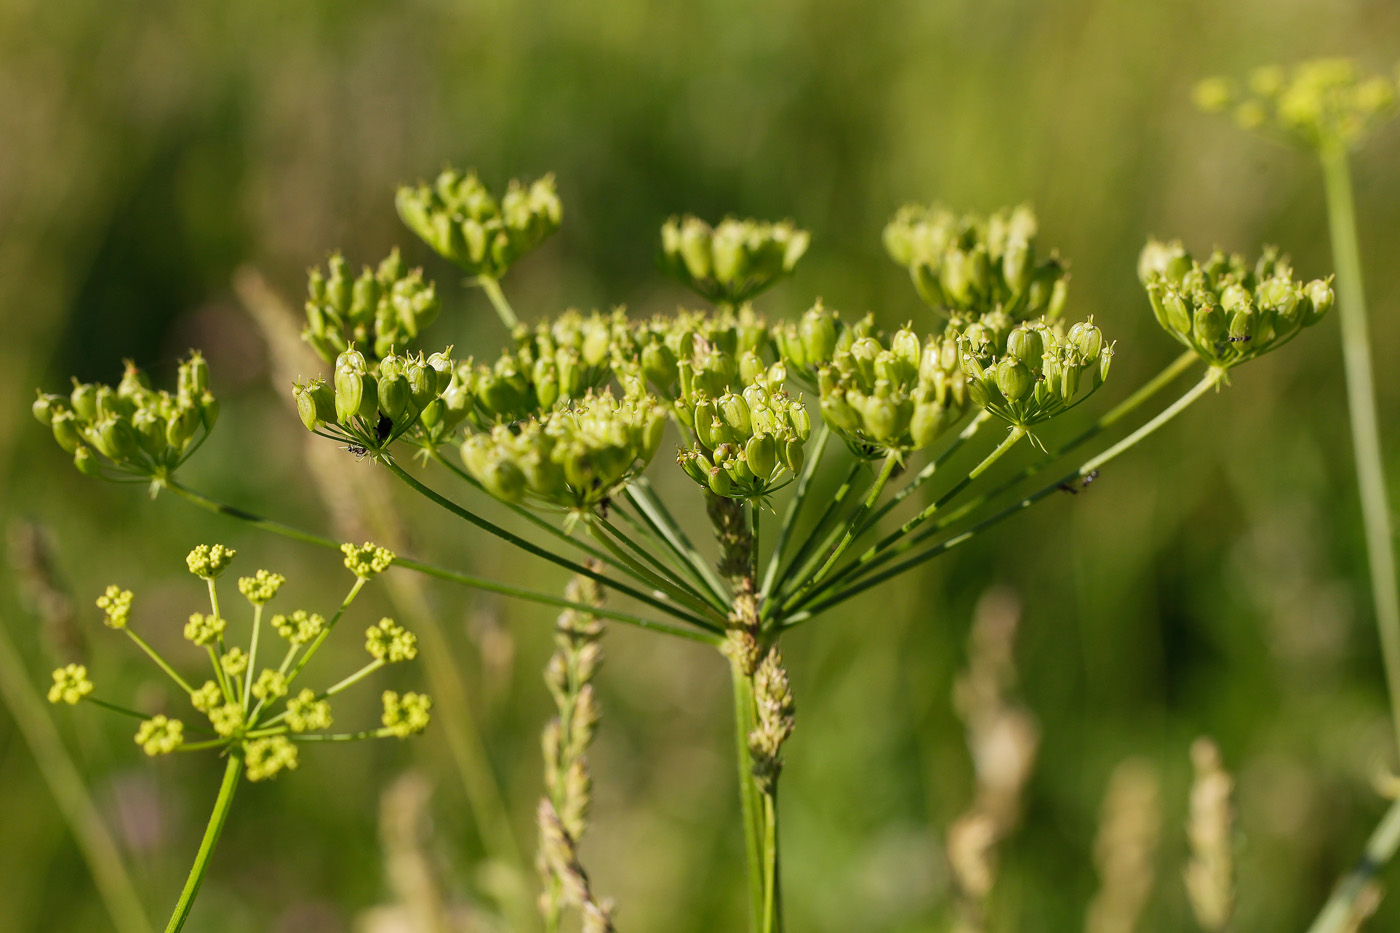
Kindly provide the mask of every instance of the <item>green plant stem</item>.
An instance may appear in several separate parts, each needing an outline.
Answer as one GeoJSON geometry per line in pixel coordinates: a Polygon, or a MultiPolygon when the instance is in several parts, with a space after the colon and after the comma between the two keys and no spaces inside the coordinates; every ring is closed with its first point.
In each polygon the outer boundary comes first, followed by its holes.
{"type": "Polygon", "coordinates": [[[851,519],[846,522],[846,531],[825,562],[803,587],[807,589],[819,583],[839,560],[847,548],[862,528],[862,521],[874,507],[899,461],[895,454],[886,455],[884,463],[863,504],[851,519]]]}
{"type": "Polygon", "coordinates": [[[183,927],[203,879],[210,858],[224,826],[243,770],[242,757],[232,753],[227,763],[222,783],[201,844],[188,877],[166,929],[166,933],[178,933],[183,927]]]}
{"type": "Polygon", "coordinates": [[[783,925],[779,887],[778,860],[777,804],[776,789],[771,793],[762,794],[764,822],[763,863],[764,880],[763,933],[782,933],[783,925]]]}
{"type": "Polygon", "coordinates": [[[762,855],[763,826],[764,820],[759,790],[753,776],[753,764],[747,738],[755,723],[755,717],[752,681],[736,661],[731,660],[731,673],[734,697],[736,744],[741,811],[745,840],[746,873],[748,882],[750,929],[756,933],[761,930],[764,903],[765,879],[762,855]]]}
{"type": "Polygon", "coordinates": [[[405,471],[391,459],[386,459],[383,464],[397,477],[417,492],[457,516],[526,552],[549,561],[570,571],[592,579],[605,586],[703,629],[718,631],[715,625],[668,602],[607,577],[594,569],[554,554],[478,516],[427,486],[405,471]]]}
{"type": "MultiPolygon", "coordinates": [[[[599,516],[599,522],[613,540],[622,544],[649,564],[667,585],[678,589],[700,612],[714,612],[723,620],[727,612],[727,605],[717,597],[697,589],[686,579],[686,564],[683,560],[678,564],[668,563],[664,554],[654,553],[637,541],[625,534],[606,518],[599,516]]],[[[655,539],[650,529],[634,520],[623,508],[612,508],[612,512],[623,517],[633,527],[647,538],[655,539]]]]}
{"type": "Polygon", "coordinates": [[[4,621],[0,618],[0,695],[33,756],[39,772],[77,844],[114,929],[120,933],[150,933],[152,928],[118,846],[87,789],[80,771],[65,746],[41,695],[33,687],[26,667],[4,621]]]}
{"type": "Polygon", "coordinates": [[[614,555],[614,560],[628,567],[632,574],[655,590],[665,594],[677,603],[687,606],[694,611],[703,613],[714,612],[720,620],[724,616],[692,591],[679,580],[674,579],[674,571],[667,569],[664,574],[654,573],[636,559],[628,555],[622,544],[614,539],[613,535],[635,551],[638,547],[628,538],[619,534],[611,525],[601,520],[589,522],[589,533],[614,555]]]}
{"type": "Polygon", "coordinates": [[[894,547],[910,533],[958,495],[1016,445],[1029,432],[1023,427],[1017,426],[1012,428],[998,446],[962,478],[941,496],[890,534],[863,553],[853,562],[823,583],[805,593],[800,592],[786,602],[783,607],[784,613],[793,611],[835,587],[885,552],[894,547]]]}
{"type": "MultiPolygon", "coordinates": [[[[783,627],[791,627],[804,622],[886,580],[964,543],[983,531],[1050,495],[1091,474],[1159,429],[1178,415],[1206,392],[1217,385],[1225,374],[1222,370],[1211,368],[1201,380],[1167,408],[1130,435],[1062,477],[978,523],[966,531],[879,572],[859,577],[845,588],[819,602],[801,607],[799,612],[785,618],[783,627]]],[[[891,554],[903,553],[923,539],[921,535],[897,547],[891,554]]]]}
{"type": "Polygon", "coordinates": [[[487,275],[482,275],[475,279],[477,283],[487,295],[507,331],[512,331],[519,325],[519,320],[501,288],[497,279],[487,275]]]}
{"type": "MultiPolygon", "coordinates": [[[[612,560],[607,555],[545,519],[528,508],[519,504],[502,502],[509,509],[532,524],[562,541],[607,564],[611,564],[612,560]]],[[[452,463],[435,450],[430,451],[430,458],[476,489],[488,495],[478,481],[463,469],[452,463]]]]}
{"type": "Polygon", "coordinates": [[[937,469],[954,453],[979,432],[993,417],[989,412],[982,410],[972,420],[946,449],[924,467],[911,481],[901,488],[882,506],[874,513],[866,524],[867,529],[874,528],[880,519],[899,506],[902,501],[917,490],[936,474],[937,469]]]}
{"type": "MultiPolygon", "coordinates": [[[[865,465],[861,460],[853,464],[849,473],[793,556],[787,566],[779,570],[775,584],[775,595],[782,592],[790,579],[802,580],[815,570],[815,564],[835,541],[835,536],[839,534],[841,525],[837,521],[833,526],[833,519],[839,512],[865,465]]],[[[769,600],[765,609],[777,609],[777,599],[769,600]]]]}
{"type": "Polygon", "coordinates": [[[677,553],[691,565],[697,575],[704,580],[707,589],[724,602],[728,597],[727,590],[710,565],[692,543],[661,501],[655,494],[647,478],[639,476],[626,487],[626,494],[647,522],[660,533],[677,553]]]}
{"type": "Polygon", "coordinates": [[[160,669],[164,672],[180,687],[188,694],[194,692],[187,682],[143,639],[127,626],[122,629],[140,649],[157,664],[160,669]]]}
{"type": "Polygon", "coordinates": [[[1363,854],[1354,867],[1340,880],[1329,899],[1309,929],[1307,933],[1341,933],[1354,928],[1351,924],[1358,899],[1374,876],[1393,858],[1400,845],[1400,801],[1395,801],[1390,807],[1367,841],[1363,854]]]}
{"type": "Polygon", "coordinates": [[[1350,420],[1374,604],[1391,704],[1393,729],[1400,744],[1400,592],[1397,583],[1393,536],[1375,400],[1368,324],[1352,187],[1346,147],[1334,144],[1321,152],[1333,254],[1336,267],[1339,313],[1350,420]]]}
{"type": "MultiPolygon", "coordinates": [[[[686,629],[605,607],[592,607],[559,597],[457,572],[402,556],[396,556],[393,566],[400,567],[462,586],[559,608],[566,608],[589,612],[649,631],[670,635],[710,645],[719,645],[723,640],[707,627],[704,631],[686,629]]],[[[167,488],[189,501],[215,513],[232,517],[265,531],[338,552],[341,544],[334,540],[266,519],[242,509],[215,501],[171,481],[167,483],[167,488]]]]}
{"type": "Polygon", "coordinates": [[[608,513],[619,516],[639,537],[633,547],[646,555],[648,562],[654,566],[667,568],[667,576],[674,575],[676,570],[681,571],[675,578],[677,583],[684,582],[688,591],[702,599],[712,607],[721,610],[728,604],[722,594],[713,594],[706,579],[698,575],[687,556],[677,550],[672,543],[652,521],[647,514],[639,509],[637,516],[614,500],[608,513]],[[655,545],[665,554],[654,554],[644,546],[645,541],[655,545]]]}
{"type": "Polygon", "coordinates": [[[258,653],[263,609],[262,604],[255,604],[254,609],[254,615],[247,667],[243,689],[243,706],[246,713],[251,704],[253,681],[258,653]]]}
{"type": "Polygon", "coordinates": [[[830,428],[824,424],[819,432],[796,483],[795,490],[780,525],[773,552],[770,556],[760,591],[761,597],[765,599],[771,593],[794,525],[806,501],[807,491],[830,437],[830,428]]]}

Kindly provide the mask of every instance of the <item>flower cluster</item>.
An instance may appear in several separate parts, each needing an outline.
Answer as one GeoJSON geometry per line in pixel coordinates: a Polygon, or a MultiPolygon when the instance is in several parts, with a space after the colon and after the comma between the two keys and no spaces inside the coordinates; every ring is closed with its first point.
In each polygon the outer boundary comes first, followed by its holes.
{"type": "Polygon", "coordinates": [[[810,237],[807,231],[796,228],[791,222],[772,223],[727,218],[714,227],[695,216],[669,219],[662,227],[662,265],[666,272],[712,303],[734,306],[759,294],[793,271],[809,246],[810,237]]]}
{"type": "Polygon", "coordinates": [[[860,457],[871,458],[890,452],[902,453],[926,447],[959,421],[965,413],[967,395],[962,372],[958,367],[955,338],[949,335],[931,335],[924,343],[908,326],[889,336],[874,334],[858,337],[834,353],[831,360],[817,370],[821,412],[825,421],[860,457]]]}
{"type": "Polygon", "coordinates": [[[498,280],[508,268],[559,228],[563,210],[551,175],[527,184],[513,180],[498,203],[474,173],[463,174],[451,169],[442,172],[432,184],[400,187],[395,202],[404,223],[440,255],[471,274],[498,280]]]}
{"type": "Polygon", "coordinates": [[[804,446],[811,433],[811,419],[801,401],[792,399],[782,388],[783,367],[780,363],[756,375],[739,391],[730,390],[713,397],[689,380],[676,409],[687,426],[691,427],[697,443],[680,451],[678,462],[690,477],[717,495],[738,499],[762,498],[772,492],[784,474],[796,475],[804,465],[804,446]]]}
{"type": "Polygon", "coordinates": [[[895,262],[908,269],[916,289],[931,308],[955,317],[1001,309],[1017,320],[1059,316],[1067,294],[1067,271],[1055,252],[1040,256],[1036,247],[1038,224],[1032,208],[1024,205],[985,217],[960,216],[941,206],[905,205],[884,229],[883,239],[887,252],[895,262]]]}
{"type": "Polygon", "coordinates": [[[327,273],[315,268],[308,275],[308,296],[305,306],[306,320],[303,337],[324,360],[331,362],[354,344],[377,359],[401,350],[438,316],[440,305],[434,285],[423,280],[421,270],[408,271],[396,248],[375,270],[365,267],[358,277],[352,278],[345,259],[337,253],[329,259],[327,273]]]}
{"type": "MultiPolygon", "coordinates": [[[[181,749],[213,749],[242,758],[248,780],[260,781],[297,766],[299,741],[404,736],[421,732],[428,722],[429,699],[412,692],[390,702],[386,693],[383,727],[359,733],[327,736],[332,720],[329,699],[385,665],[413,659],[417,653],[415,637],[392,620],[383,619],[366,633],[370,663],[322,690],[306,688],[291,696],[292,686],[366,580],[393,559],[392,554],[368,543],[362,549],[347,545],[347,565],[358,577],[340,611],[328,621],[322,616],[301,610],[272,617],[272,627],[287,643],[279,664],[262,666],[259,639],[264,604],[275,598],[284,581],[281,575],[264,570],[239,580],[239,588],[254,606],[249,646],[226,646],[228,624],[219,612],[215,579],[233,557],[233,551],[219,545],[198,547],[189,553],[186,566],[209,585],[211,612],[192,614],[183,631],[187,640],[208,653],[214,677],[195,688],[130,627],[132,594],[113,585],[97,601],[109,626],[123,631],[171,678],[208,725],[197,727],[165,713],[148,717],[104,701],[100,704],[142,718],[134,740],[149,755],[165,755],[181,749]],[[282,710],[275,711],[275,704],[286,697],[282,710]],[[212,738],[189,739],[195,732],[212,738]]],[[[95,689],[84,666],[71,664],[54,671],[49,697],[52,703],[76,704],[90,697],[95,689]]]]}
{"type": "Polygon", "coordinates": [[[1165,330],[1212,365],[1226,370],[1288,342],[1302,329],[1319,321],[1335,302],[1329,280],[1315,279],[1305,284],[1295,278],[1287,257],[1268,247],[1252,266],[1243,256],[1215,251],[1202,263],[1191,256],[1179,242],[1163,243],[1154,240],[1149,242],[1140,255],[1139,273],[1158,321],[1165,330]]]}
{"type": "MultiPolygon", "coordinates": [[[[636,324],[615,365],[623,379],[637,377],[653,387],[662,398],[676,403],[697,390],[714,396],[735,387],[741,388],[762,370],[771,342],[769,324],[748,305],[735,310],[725,309],[715,312],[681,311],[670,317],[659,316],[636,324]]],[[[685,424],[684,411],[678,408],[677,414],[685,424]]]]}
{"type": "Polygon", "coordinates": [[[449,349],[426,356],[389,354],[372,366],[354,345],[337,356],[332,384],[319,377],[306,384],[296,383],[293,389],[299,415],[308,430],[329,434],[365,451],[377,451],[421,423],[429,432],[451,418],[444,398],[455,376],[449,349]]]}
{"type": "Polygon", "coordinates": [[[967,392],[973,403],[1022,430],[1068,411],[1098,389],[1106,378],[1114,350],[1090,319],[1065,329],[1060,322],[1026,322],[1015,327],[1006,338],[1004,352],[997,352],[995,342],[985,340],[979,344],[963,336],[959,342],[961,365],[967,380],[967,392]]]}
{"type": "Polygon", "coordinates": [[[565,408],[547,412],[520,424],[495,426],[490,432],[473,434],[462,444],[461,455],[467,471],[493,495],[510,503],[530,499],[546,505],[582,513],[601,504],[650,462],[659,447],[665,425],[665,407],[652,396],[615,398],[608,389],[598,393],[590,393],[565,408]]]}
{"type": "Polygon", "coordinates": [[[75,383],[68,397],[40,393],[31,408],[36,418],[51,429],[59,446],[74,457],[75,466],[87,475],[105,475],[104,464],[120,477],[135,477],[164,480],[199,447],[217,420],[219,405],[209,390],[209,366],[196,350],[179,365],[176,393],[152,390],[148,376],[128,359],[122,379],[115,388],[103,384],[75,383]]]}
{"type": "Polygon", "coordinates": [[[463,363],[456,368],[456,384],[461,390],[449,389],[450,406],[456,406],[475,427],[486,430],[497,424],[517,421],[583,397],[589,390],[601,388],[611,375],[613,355],[629,341],[626,317],[620,310],[605,314],[596,311],[588,315],[571,310],[532,329],[522,325],[515,331],[516,349],[502,354],[493,365],[463,363]]]}
{"type": "Polygon", "coordinates": [[[815,386],[819,368],[830,363],[837,351],[848,350],[855,340],[875,334],[874,315],[867,315],[852,326],[841,319],[840,312],[826,307],[819,300],[796,321],[778,322],[772,328],[773,337],[780,356],[788,368],[788,372],[815,386]]]}
{"type": "Polygon", "coordinates": [[[1239,124],[1248,129],[1270,129],[1314,149],[1354,146],[1397,108],[1397,82],[1386,75],[1363,77],[1354,61],[1346,59],[1320,59],[1302,63],[1292,69],[1270,66],[1255,69],[1244,83],[1225,77],[1208,78],[1197,85],[1194,95],[1197,105],[1205,111],[1230,112],[1239,124]]]}

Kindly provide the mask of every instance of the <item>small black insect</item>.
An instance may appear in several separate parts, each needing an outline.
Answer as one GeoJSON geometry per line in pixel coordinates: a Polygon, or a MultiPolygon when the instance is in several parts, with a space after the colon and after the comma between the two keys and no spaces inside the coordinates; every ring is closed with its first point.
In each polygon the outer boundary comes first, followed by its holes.
{"type": "Polygon", "coordinates": [[[368,451],[364,446],[357,444],[350,444],[343,449],[355,455],[358,461],[362,461],[368,453],[368,451]]]}
{"type": "Polygon", "coordinates": [[[381,444],[391,435],[393,427],[393,422],[388,416],[381,414],[380,418],[376,426],[376,438],[381,444]]]}
{"type": "Polygon", "coordinates": [[[605,497],[598,503],[598,508],[600,517],[603,521],[607,521],[611,501],[611,497],[605,497]]]}
{"type": "Polygon", "coordinates": [[[1233,336],[1229,338],[1229,342],[1248,342],[1253,338],[1249,335],[1241,335],[1239,336],[1233,336]]]}
{"type": "Polygon", "coordinates": [[[1072,495],[1077,495],[1081,490],[1085,489],[1094,482],[1098,475],[1098,470],[1094,470],[1083,477],[1077,487],[1071,482],[1061,483],[1057,489],[1072,495]]]}

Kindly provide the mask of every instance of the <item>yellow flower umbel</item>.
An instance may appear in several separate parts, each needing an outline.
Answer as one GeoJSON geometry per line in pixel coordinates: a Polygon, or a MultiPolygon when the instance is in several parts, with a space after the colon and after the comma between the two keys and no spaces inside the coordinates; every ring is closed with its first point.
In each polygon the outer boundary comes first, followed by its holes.
{"type": "MultiPolygon", "coordinates": [[[[297,767],[302,743],[405,737],[421,733],[429,723],[431,701],[425,694],[385,692],[381,725],[357,732],[328,733],[332,720],[330,700],[385,665],[413,660],[417,654],[416,637],[390,619],[382,619],[366,633],[370,662],[327,686],[304,686],[299,682],[313,656],[347,611],[366,582],[393,563],[393,553],[367,542],[364,546],[345,545],[345,565],[356,577],[345,599],[330,618],[300,610],[272,617],[272,629],[285,643],[280,659],[273,663],[261,638],[264,608],[286,583],[282,576],[263,569],[237,583],[251,607],[251,626],[232,626],[220,612],[216,580],[235,555],[229,548],[202,546],[191,552],[186,563],[192,573],[207,582],[211,611],[193,613],[184,627],[185,639],[208,656],[213,675],[196,688],[133,629],[133,593],[111,585],[96,602],[108,627],[125,633],[175,684],[190,707],[188,718],[171,715],[183,702],[173,700],[166,711],[148,714],[97,698],[86,666],[72,663],[55,671],[48,697],[51,703],[74,705],[86,701],[141,720],[133,740],[150,757],[193,751],[211,751],[227,761],[225,777],[210,825],[221,826],[239,780],[262,781],[297,767]],[[245,646],[227,644],[239,628],[249,636],[245,646]]],[[[176,916],[187,908],[213,840],[207,837],[176,916]]]]}

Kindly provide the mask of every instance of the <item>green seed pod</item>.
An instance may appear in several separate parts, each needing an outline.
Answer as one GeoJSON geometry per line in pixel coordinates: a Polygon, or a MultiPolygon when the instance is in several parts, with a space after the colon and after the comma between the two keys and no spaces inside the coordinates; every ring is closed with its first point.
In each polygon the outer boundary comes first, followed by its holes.
{"type": "Polygon", "coordinates": [[[437,373],[420,359],[409,361],[405,369],[405,374],[412,401],[416,408],[421,408],[434,398],[437,394],[437,373]]]}
{"type": "Polygon", "coordinates": [[[778,452],[777,443],[771,434],[756,434],[749,441],[745,447],[745,455],[749,467],[759,479],[766,480],[771,478],[778,465],[778,452]]]}
{"type": "Polygon", "coordinates": [[[342,424],[347,424],[359,414],[364,400],[365,374],[352,368],[338,366],[335,375],[335,397],[336,421],[342,424]]]}
{"type": "Polygon", "coordinates": [[[712,463],[699,452],[688,448],[684,448],[679,451],[677,461],[685,473],[696,482],[702,485],[708,485],[710,471],[714,468],[712,463]]]}
{"type": "Polygon", "coordinates": [[[693,279],[700,280],[709,278],[713,268],[710,231],[707,225],[695,218],[687,218],[682,224],[679,235],[679,250],[681,260],[687,272],[693,279]]]}
{"type": "Polygon", "coordinates": [[[646,345],[641,351],[641,362],[643,374],[651,383],[664,391],[677,382],[679,375],[676,356],[664,343],[658,341],[646,345]]]}
{"type": "Polygon", "coordinates": [[[192,404],[180,407],[168,417],[166,424],[166,440],[174,450],[181,451],[184,447],[194,436],[202,420],[202,416],[199,410],[192,404]]]}
{"type": "Polygon", "coordinates": [[[1038,330],[1033,327],[1019,326],[1011,331],[1007,339],[1006,349],[1008,354],[1024,362],[1033,369],[1039,368],[1044,352],[1044,341],[1038,330]]]}
{"type": "Polygon", "coordinates": [[[1104,343],[1102,332],[1089,321],[1075,323],[1070,329],[1067,336],[1070,343],[1075,346],[1086,360],[1093,360],[1097,358],[1102,350],[1104,343]]]}
{"type": "Polygon", "coordinates": [[[63,405],[65,400],[60,396],[39,392],[30,409],[39,422],[46,426],[51,426],[54,414],[58,411],[64,410],[63,405]]]}
{"type": "Polygon", "coordinates": [[[727,428],[735,435],[740,438],[746,437],[751,433],[752,427],[749,405],[741,395],[730,392],[718,398],[718,413],[727,428]]]}
{"type": "Polygon", "coordinates": [[[139,446],[134,430],[129,422],[113,416],[105,418],[94,426],[96,446],[103,455],[114,461],[124,461],[131,458],[137,453],[139,446]]]}
{"type": "Polygon", "coordinates": [[[835,315],[819,305],[805,312],[799,324],[799,332],[801,343],[807,357],[806,367],[829,361],[836,348],[837,334],[835,315]]]}
{"type": "Polygon", "coordinates": [[[191,397],[196,399],[209,389],[209,367],[207,362],[199,351],[192,351],[189,357],[180,367],[180,378],[178,384],[179,392],[186,393],[191,397]]]}
{"type": "Polygon", "coordinates": [[[1025,236],[1014,236],[1008,240],[1001,259],[1001,272],[1004,280],[1013,293],[1023,292],[1030,283],[1034,268],[1034,253],[1032,243],[1025,236]]]}
{"type": "Polygon", "coordinates": [[[1310,312],[1303,317],[1302,326],[1310,326],[1326,314],[1334,304],[1335,296],[1329,282],[1322,280],[1313,280],[1304,287],[1303,291],[1310,304],[1310,312]]]}
{"type": "Polygon", "coordinates": [[[1259,334],[1259,315],[1247,303],[1234,313],[1230,318],[1229,329],[1228,333],[1231,340],[1235,342],[1250,342],[1259,334]]]}
{"type": "Polygon", "coordinates": [[[98,417],[97,406],[97,386],[89,383],[79,383],[74,379],[74,387],[70,395],[72,410],[81,421],[93,421],[98,417]]]}
{"type": "Polygon", "coordinates": [[[211,393],[205,392],[198,401],[206,431],[212,431],[220,412],[220,404],[211,393]]]}
{"type": "Polygon", "coordinates": [[[77,415],[72,411],[64,409],[54,411],[50,425],[56,441],[63,450],[68,453],[73,453],[82,442],[77,415]]]}
{"type": "Polygon", "coordinates": [[[1192,318],[1186,302],[1180,293],[1174,290],[1166,290],[1162,296],[1162,304],[1167,322],[1172,330],[1184,336],[1191,332],[1192,318]]]}
{"type": "Polygon", "coordinates": [[[1027,395],[1035,383],[1035,379],[1029,369],[1015,357],[1007,355],[997,364],[996,375],[997,388],[1008,401],[1018,401],[1027,395]]]}
{"type": "Polygon", "coordinates": [[[299,416],[308,430],[314,430],[318,424],[336,420],[336,405],[335,394],[325,380],[318,377],[305,386],[299,385],[293,389],[299,416]]]}
{"type": "Polygon", "coordinates": [[[1243,308],[1252,307],[1252,297],[1247,289],[1238,284],[1229,284],[1220,294],[1220,303],[1226,314],[1233,314],[1243,308]]]}
{"type": "Polygon", "coordinates": [[[953,420],[947,408],[934,402],[916,402],[910,421],[909,431],[915,450],[926,447],[938,438],[953,420]]]}
{"type": "Polygon", "coordinates": [[[517,502],[522,499],[525,489],[525,476],[515,464],[503,459],[497,459],[478,477],[489,493],[506,502],[517,502]]]}
{"type": "Polygon", "coordinates": [[[729,497],[733,491],[733,481],[729,474],[723,469],[717,466],[711,469],[708,474],[707,483],[710,489],[714,494],[724,497],[729,497]]]}
{"type": "Polygon", "coordinates": [[[409,408],[411,399],[408,381],[404,376],[393,374],[381,375],[378,381],[378,392],[379,410],[392,421],[398,422],[409,408]]]}
{"type": "Polygon", "coordinates": [[[788,421],[800,442],[806,442],[810,436],[811,430],[811,421],[809,413],[802,404],[793,404],[788,410],[788,421]]]}
{"type": "Polygon", "coordinates": [[[446,406],[442,398],[436,398],[424,407],[419,416],[419,422],[428,432],[433,432],[440,426],[445,426],[444,417],[446,413],[446,406]]]}
{"type": "Polygon", "coordinates": [[[168,448],[166,433],[167,424],[156,412],[148,408],[144,408],[137,411],[132,418],[132,425],[137,435],[139,444],[146,453],[153,457],[162,457],[168,448]]]}
{"type": "Polygon", "coordinates": [[[91,449],[84,444],[76,447],[73,453],[75,466],[80,473],[89,476],[96,476],[100,475],[99,463],[92,453],[91,449]]]}
{"type": "Polygon", "coordinates": [[[1195,312],[1192,332],[1197,342],[1203,347],[1210,348],[1226,338],[1227,326],[1225,315],[1221,308],[1213,304],[1208,304],[1200,307],[1195,312]]]}
{"type": "Polygon", "coordinates": [[[712,232],[711,245],[714,278],[731,289],[736,289],[749,274],[751,264],[742,229],[738,223],[724,222],[712,232]]]}
{"type": "Polygon", "coordinates": [[[440,351],[432,353],[427,359],[427,365],[435,374],[434,395],[440,394],[446,390],[451,381],[453,374],[453,364],[449,355],[451,348],[446,351],[440,351]]]}
{"type": "MultiPolygon", "coordinates": [[[[117,394],[123,398],[137,399],[151,390],[149,379],[146,374],[136,367],[133,361],[128,359],[124,361],[124,369],[122,378],[117,387],[117,394]]],[[[186,364],[182,364],[180,371],[183,377],[186,364]]],[[[207,379],[207,365],[206,367],[206,381],[207,379]]]]}
{"type": "Polygon", "coordinates": [[[782,444],[782,455],[784,463],[792,474],[796,475],[801,472],[805,461],[805,450],[802,442],[794,437],[789,437],[782,444]]]}

